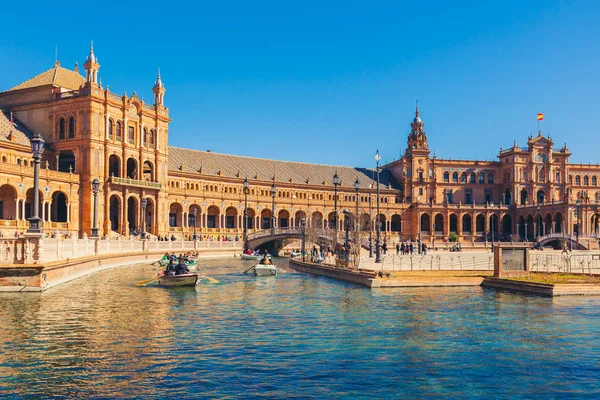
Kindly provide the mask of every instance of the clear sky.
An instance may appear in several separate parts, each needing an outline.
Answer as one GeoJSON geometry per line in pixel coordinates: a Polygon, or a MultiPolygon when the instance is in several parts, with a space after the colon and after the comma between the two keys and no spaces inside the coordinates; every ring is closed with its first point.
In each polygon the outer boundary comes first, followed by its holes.
{"type": "Polygon", "coordinates": [[[600,135],[597,120],[600,103],[600,1],[368,1],[237,2],[233,1],[165,2],[40,2],[5,2],[0,9],[3,33],[0,37],[0,90],[5,90],[53,66],[56,45],[61,65],[72,69],[76,60],[82,66],[92,41],[101,66],[99,75],[114,93],[135,92],[150,102],[158,66],[167,90],[165,100],[173,120],[170,127],[170,145],[265,158],[368,167],[373,166],[375,149],[380,148],[383,162],[394,160],[404,150],[417,98],[431,149],[444,158],[494,159],[501,146],[524,145],[529,134],[537,131],[536,114],[543,111],[542,131],[550,134],[559,148],[566,140],[573,155],[571,162],[599,162],[600,135]]]}

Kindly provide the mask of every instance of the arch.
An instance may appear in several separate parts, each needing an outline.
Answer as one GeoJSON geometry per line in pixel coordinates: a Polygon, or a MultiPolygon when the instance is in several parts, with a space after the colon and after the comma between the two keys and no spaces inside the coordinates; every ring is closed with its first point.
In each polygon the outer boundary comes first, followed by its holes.
{"type": "Polygon", "coordinates": [[[194,227],[194,225],[198,226],[199,225],[198,220],[198,218],[201,218],[202,213],[201,209],[202,210],[200,206],[196,204],[191,204],[188,209],[188,222],[187,226],[192,227],[194,227]]]}
{"type": "MultiPolygon", "coordinates": [[[[378,215],[380,216],[379,217],[380,231],[383,232],[387,232],[387,220],[386,216],[382,213],[378,215]]],[[[377,219],[376,222],[377,224],[377,219]]]]}
{"type": "Polygon", "coordinates": [[[482,184],[485,183],[485,177],[483,172],[480,172],[478,176],[478,183],[482,184]]]}
{"type": "Polygon", "coordinates": [[[575,183],[578,187],[579,186],[581,185],[581,178],[578,174],[575,178],[575,183]]]}
{"type": "Polygon", "coordinates": [[[471,233],[472,218],[471,217],[469,214],[464,214],[462,218],[462,229],[463,233],[471,233]]]}
{"type": "Polygon", "coordinates": [[[471,172],[470,175],[470,180],[469,178],[470,183],[476,183],[476,174],[473,172],[471,172]]]}
{"type": "Polygon", "coordinates": [[[155,136],[155,132],[152,128],[149,132],[148,142],[148,146],[151,148],[155,148],[155,140],[156,140],[155,136]]]}
{"type": "Polygon", "coordinates": [[[444,171],[443,176],[443,181],[445,182],[449,182],[449,173],[448,171],[444,171]]]}
{"type": "Polygon", "coordinates": [[[371,229],[371,219],[369,214],[367,213],[363,213],[360,218],[361,228],[362,231],[370,231],[371,229]]]}
{"type": "Polygon", "coordinates": [[[135,232],[138,228],[138,216],[140,215],[139,210],[139,203],[137,197],[131,195],[127,200],[127,212],[128,228],[130,233],[135,232]]]}
{"type": "Polygon", "coordinates": [[[444,220],[444,216],[440,213],[439,213],[435,215],[434,220],[434,230],[436,233],[443,232],[444,220]]]}
{"type": "Polygon", "coordinates": [[[181,227],[182,225],[182,218],[183,208],[181,204],[177,202],[175,202],[170,204],[169,211],[169,217],[168,221],[169,223],[169,227],[181,227]]]}
{"type": "Polygon", "coordinates": [[[116,155],[114,154],[109,156],[109,175],[111,176],[120,177],[121,166],[120,163],[120,158],[116,155]]]}
{"type": "Polygon", "coordinates": [[[545,218],[544,221],[545,224],[544,229],[544,235],[552,233],[554,233],[553,230],[552,225],[553,219],[551,214],[549,213],[548,213],[545,218]]]}
{"type": "Polygon", "coordinates": [[[238,212],[237,208],[230,206],[225,211],[225,228],[237,228],[238,226],[237,220],[238,212]]]}
{"type": "Polygon", "coordinates": [[[110,229],[115,232],[119,232],[121,217],[120,219],[120,215],[121,205],[120,207],[121,200],[118,196],[113,194],[110,198],[109,203],[109,213],[110,229]]]}
{"type": "MultiPolygon", "coordinates": [[[[335,221],[336,221],[334,212],[330,212],[328,215],[327,220],[327,227],[331,229],[335,229],[335,221]]],[[[339,215],[337,220],[338,222],[339,225],[339,215]]]]}
{"type": "Polygon", "coordinates": [[[261,229],[271,229],[272,227],[272,211],[269,209],[264,209],[262,210],[261,211],[261,229]]]}
{"type": "Polygon", "coordinates": [[[456,171],[452,173],[452,182],[457,183],[458,183],[458,171],[457,173],[456,171]]]}
{"type": "Polygon", "coordinates": [[[109,119],[108,126],[108,138],[112,140],[114,136],[114,121],[111,119],[109,119]]]}
{"type": "Polygon", "coordinates": [[[289,227],[290,223],[290,213],[286,210],[281,210],[278,212],[278,216],[277,220],[278,222],[277,226],[281,228],[285,228],[289,227]]]}
{"type": "Polygon", "coordinates": [[[142,171],[142,177],[144,181],[148,181],[153,182],[154,180],[154,170],[153,163],[150,161],[146,160],[143,164],[142,171]]]}
{"type": "Polygon", "coordinates": [[[66,121],[64,117],[60,117],[58,123],[58,136],[59,140],[64,140],[66,136],[66,121]]]}
{"type": "Polygon", "coordinates": [[[393,214],[391,218],[391,227],[390,225],[391,232],[402,232],[401,217],[399,214],[393,214]]]}
{"type": "Polygon", "coordinates": [[[494,240],[498,238],[496,232],[498,232],[499,228],[499,222],[498,215],[494,213],[489,216],[488,227],[488,231],[493,232],[494,240]]]}
{"type": "Polygon", "coordinates": [[[312,213],[311,218],[311,227],[316,228],[323,228],[323,215],[320,211],[316,211],[312,213]]]}
{"type": "Polygon", "coordinates": [[[467,181],[467,176],[466,172],[462,172],[460,179],[461,183],[466,183],[467,181]]]}
{"type": "Polygon", "coordinates": [[[132,179],[138,179],[137,165],[137,161],[133,157],[129,157],[127,160],[126,168],[127,170],[126,177],[132,179]]]}
{"type": "Polygon", "coordinates": [[[255,218],[256,214],[254,209],[250,207],[250,208],[247,209],[247,229],[255,229],[255,218]]]}
{"type": "Polygon", "coordinates": [[[489,184],[493,184],[494,182],[494,174],[492,172],[488,172],[487,177],[487,183],[489,184]]]}
{"type": "Polygon", "coordinates": [[[475,227],[476,233],[483,233],[485,230],[485,218],[483,214],[478,214],[475,219],[475,227]]]}
{"type": "Polygon", "coordinates": [[[450,214],[449,219],[450,227],[450,232],[456,233],[457,231],[458,233],[458,216],[455,214],[450,214]]]}
{"type": "Polygon", "coordinates": [[[526,225],[524,216],[520,216],[518,219],[518,234],[521,239],[525,239],[526,237],[526,228],[525,230],[526,225]]]}
{"type": "Polygon", "coordinates": [[[545,199],[545,193],[542,189],[538,190],[536,195],[537,203],[544,203],[545,199]]]}
{"type": "Polygon", "coordinates": [[[597,186],[597,178],[596,176],[592,176],[591,182],[592,180],[592,186],[597,186]]]}
{"type": "Polygon", "coordinates": [[[421,215],[420,228],[421,232],[430,232],[431,226],[431,220],[429,214],[423,214],[421,215]]]}
{"type": "Polygon", "coordinates": [[[530,241],[535,237],[534,221],[533,216],[529,215],[528,215],[525,221],[526,233],[526,239],[530,241]]]}
{"type": "Polygon", "coordinates": [[[297,227],[301,227],[300,222],[303,218],[305,220],[305,224],[307,224],[309,222],[306,220],[307,216],[305,212],[301,210],[297,210],[294,217],[294,225],[297,227]]]}
{"type": "Polygon", "coordinates": [[[512,234],[512,218],[509,214],[505,214],[502,219],[502,231],[503,235],[508,235],[512,234]]]}
{"type": "Polygon", "coordinates": [[[68,211],[67,206],[68,202],[66,194],[60,191],[52,193],[51,216],[51,220],[55,222],[68,222],[68,211]]]}
{"type": "Polygon", "coordinates": [[[528,193],[526,189],[522,189],[520,193],[520,205],[524,205],[527,203],[528,199],[528,193]]]}
{"type": "Polygon", "coordinates": [[[0,186],[0,219],[6,219],[13,220],[18,219],[18,212],[16,203],[17,197],[17,190],[12,186],[8,184],[3,184],[5,185],[0,186]]]}
{"type": "Polygon", "coordinates": [[[121,120],[116,122],[116,127],[115,132],[117,142],[118,141],[122,141],[123,132],[123,128],[121,120]]]}
{"type": "Polygon", "coordinates": [[[62,172],[76,172],[76,159],[73,151],[69,150],[61,150],[59,154],[58,163],[58,170],[62,172]]]}
{"type": "Polygon", "coordinates": [[[143,147],[147,147],[148,139],[148,130],[145,126],[143,129],[142,140],[142,145],[143,147]]]}
{"type": "Polygon", "coordinates": [[[72,116],[71,115],[68,119],[68,138],[70,138],[70,139],[75,137],[75,118],[72,116]]]}
{"type": "Polygon", "coordinates": [[[589,178],[586,174],[583,178],[583,185],[585,186],[589,186],[589,178]]]}
{"type": "Polygon", "coordinates": [[[155,208],[155,200],[151,197],[146,197],[146,206],[145,210],[142,210],[142,222],[145,218],[145,226],[140,227],[146,232],[154,233],[153,227],[153,217],[156,213],[155,208]]]}
{"type": "Polygon", "coordinates": [[[221,212],[218,206],[214,205],[212,205],[207,208],[206,216],[207,218],[207,228],[220,228],[220,219],[219,217],[221,212]]]}
{"type": "Polygon", "coordinates": [[[563,222],[563,217],[561,212],[556,212],[554,216],[554,232],[557,233],[561,233],[564,231],[563,222]]]}
{"type": "Polygon", "coordinates": [[[510,188],[506,188],[504,195],[504,201],[505,205],[511,205],[512,203],[512,192],[510,188]]]}

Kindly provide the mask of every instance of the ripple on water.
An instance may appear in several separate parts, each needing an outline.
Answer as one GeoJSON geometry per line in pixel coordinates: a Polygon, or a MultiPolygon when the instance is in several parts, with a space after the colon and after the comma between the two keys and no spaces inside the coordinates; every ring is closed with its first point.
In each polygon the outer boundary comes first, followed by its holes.
{"type": "Polygon", "coordinates": [[[168,290],[153,286],[135,287],[132,283],[155,276],[155,266],[137,266],[105,271],[35,295],[0,294],[0,306],[2,349],[0,353],[0,397],[38,398],[55,396],[97,398],[240,398],[325,398],[482,397],[507,398],[530,397],[595,397],[599,394],[600,358],[596,350],[600,337],[599,298],[573,297],[552,299],[477,288],[460,288],[367,290],[357,286],[292,272],[273,278],[258,278],[240,273],[251,264],[237,260],[210,260],[203,264],[204,272],[222,283],[200,285],[195,289],[168,290]]]}

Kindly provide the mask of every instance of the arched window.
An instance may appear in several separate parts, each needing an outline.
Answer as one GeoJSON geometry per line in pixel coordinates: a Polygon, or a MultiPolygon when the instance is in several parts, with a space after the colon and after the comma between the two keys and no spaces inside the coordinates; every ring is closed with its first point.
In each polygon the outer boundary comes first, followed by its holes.
{"type": "Polygon", "coordinates": [[[476,175],[473,171],[470,175],[470,183],[476,183],[476,175]]]}
{"type": "Polygon", "coordinates": [[[449,182],[449,172],[445,171],[443,174],[443,178],[444,182],[449,182]]]}
{"type": "Polygon", "coordinates": [[[149,138],[148,140],[150,149],[155,147],[155,139],[154,130],[150,130],[149,134],[149,138]]]}
{"type": "Polygon", "coordinates": [[[481,184],[485,183],[485,179],[484,174],[483,172],[480,172],[478,178],[478,182],[481,184]]]}
{"type": "Polygon", "coordinates": [[[122,141],[122,137],[123,133],[122,129],[122,125],[121,121],[117,121],[116,124],[116,137],[117,141],[122,141]]]}
{"type": "Polygon", "coordinates": [[[576,184],[577,185],[581,185],[581,178],[578,174],[575,178],[576,184]]]}
{"type": "Polygon", "coordinates": [[[592,176],[592,184],[593,186],[597,186],[597,178],[596,176],[592,176]]]}
{"type": "Polygon", "coordinates": [[[75,121],[74,117],[70,116],[68,120],[68,138],[74,138],[75,134],[75,121]]]}
{"type": "Polygon", "coordinates": [[[488,184],[493,184],[494,182],[494,178],[493,173],[489,172],[487,176],[488,180],[488,184]]]}
{"type": "Polygon", "coordinates": [[[148,141],[148,132],[147,128],[144,128],[143,131],[142,142],[142,146],[145,147],[147,146],[148,141]]]}
{"type": "Polygon", "coordinates": [[[466,183],[467,181],[467,177],[466,172],[463,172],[460,179],[461,183],[466,183]]]}
{"type": "Polygon", "coordinates": [[[583,180],[583,184],[586,186],[590,185],[589,184],[589,178],[588,176],[584,176],[583,180]]]}
{"type": "Polygon", "coordinates": [[[128,129],[128,143],[133,145],[134,143],[135,145],[135,129],[133,126],[129,126],[128,129]]]}
{"type": "Polygon", "coordinates": [[[59,135],[59,140],[64,140],[65,138],[66,127],[66,123],[64,118],[60,118],[59,121],[58,127],[59,135]]]}
{"type": "Polygon", "coordinates": [[[114,122],[111,118],[109,121],[108,128],[108,137],[109,139],[113,139],[114,129],[114,122]]]}
{"type": "Polygon", "coordinates": [[[452,177],[452,182],[457,183],[458,183],[458,174],[457,172],[453,172],[452,177]]]}

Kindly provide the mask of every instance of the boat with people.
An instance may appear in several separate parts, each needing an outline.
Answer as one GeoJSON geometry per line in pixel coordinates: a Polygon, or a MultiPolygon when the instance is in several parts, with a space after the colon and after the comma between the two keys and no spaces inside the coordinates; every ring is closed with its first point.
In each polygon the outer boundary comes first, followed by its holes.
{"type": "Polygon", "coordinates": [[[274,265],[256,264],[251,270],[255,276],[276,276],[280,272],[278,268],[274,265]]]}
{"type": "Polygon", "coordinates": [[[262,259],[263,256],[262,255],[246,254],[241,254],[241,256],[240,257],[245,260],[258,260],[262,259]]]}
{"type": "Polygon", "coordinates": [[[196,273],[191,273],[175,275],[169,275],[161,272],[158,277],[158,281],[159,285],[167,287],[194,287],[200,280],[200,275],[196,273]]]}

